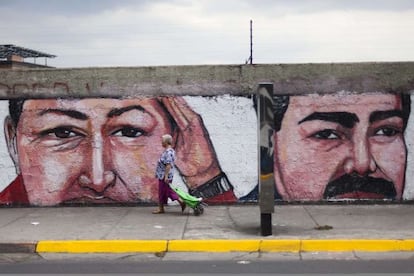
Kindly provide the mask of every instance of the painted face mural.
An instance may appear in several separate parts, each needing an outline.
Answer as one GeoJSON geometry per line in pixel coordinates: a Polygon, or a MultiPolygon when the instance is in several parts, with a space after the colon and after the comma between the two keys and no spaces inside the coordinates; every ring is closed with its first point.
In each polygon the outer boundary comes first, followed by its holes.
{"type": "Polygon", "coordinates": [[[359,94],[342,93],[334,95],[313,95],[284,97],[284,102],[275,102],[281,108],[276,112],[275,155],[275,179],[278,192],[286,200],[319,200],[324,198],[335,199],[400,199],[403,191],[406,160],[406,148],[403,134],[409,113],[409,98],[398,95],[377,93],[359,94]]]}
{"type": "Polygon", "coordinates": [[[213,200],[234,201],[233,189],[219,165],[207,133],[198,114],[191,110],[181,97],[163,97],[161,98],[125,99],[79,99],[75,100],[55,99],[28,100],[11,103],[11,116],[5,121],[5,127],[9,150],[17,168],[19,175],[16,181],[0,195],[3,202],[8,202],[8,197],[33,205],[54,205],[62,203],[76,203],[149,202],[157,200],[157,185],[154,173],[157,159],[162,149],[159,139],[164,133],[173,133],[177,155],[177,166],[188,186],[195,194],[213,200]]]}
{"type": "MultiPolygon", "coordinates": [[[[157,182],[155,176],[155,166],[162,149],[159,138],[166,133],[172,133],[177,159],[177,177],[173,178],[196,195],[205,198],[210,202],[224,203],[239,200],[257,200],[256,149],[257,122],[252,99],[240,97],[207,98],[203,97],[146,97],[140,98],[118,99],[114,98],[10,100],[10,115],[5,121],[5,132],[8,148],[17,170],[17,178],[9,185],[10,180],[5,180],[0,195],[0,204],[22,204],[44,206],[63,204],[92,204],[157,202],[157,182]],[[231,179],[230,183],[220,164],[231,179]]],[[[362,94],[338,93],[328,95],[274,96],[275,116],[275,133],[269,147],[274,148],[274,169],[277,192],[283,200],[364,199],[402,199],[407,152],[403,135],[410,110],[409,96],[381,93],[368,93],[362,94]]]]}

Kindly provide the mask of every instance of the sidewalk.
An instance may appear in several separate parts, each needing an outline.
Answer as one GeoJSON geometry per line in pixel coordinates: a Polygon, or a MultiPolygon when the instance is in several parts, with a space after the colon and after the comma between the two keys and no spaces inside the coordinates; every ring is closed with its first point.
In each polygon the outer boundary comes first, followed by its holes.
{"type": "Polygon", "coordinates": [[[165,214],[154,215],[150,212],[156,207],[68,207],[46,208],[0,208],[0,253],[59,253],[115,253],[138,252],[286,252],[339,251],[369,251],[373,252],[396,251],[414,251],[414,205],[406,204],[398,205],[277,205],[273,217],[273,235],[265,237],[260,235],[260,214],[259,207],[255,205],[207,206],[203,215],[195,216],[188,208],[182,215],[179,206],[168,206],[165,214]]]}

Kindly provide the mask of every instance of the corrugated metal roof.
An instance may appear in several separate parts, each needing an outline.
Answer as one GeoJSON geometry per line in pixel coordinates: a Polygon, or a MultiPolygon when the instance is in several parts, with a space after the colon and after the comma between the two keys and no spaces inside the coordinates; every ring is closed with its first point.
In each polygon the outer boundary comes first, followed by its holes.
{"type": "Polygon", "coordinates": [[[41,52],[26,48],[17,46],[11,44],[7,44],[5,45],[0,45],[0,58],[7,58],[13,55],[16,55],[25,58],[33,58],[42,57],[53,58],[57,56],[41,52]]]}

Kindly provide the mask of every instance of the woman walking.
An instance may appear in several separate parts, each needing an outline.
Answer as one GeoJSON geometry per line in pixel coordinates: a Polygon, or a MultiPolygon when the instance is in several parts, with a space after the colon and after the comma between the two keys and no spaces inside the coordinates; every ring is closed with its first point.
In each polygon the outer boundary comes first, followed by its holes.
{"type": "Polygon", "coordinates": [[[168,202],[168,198],[171,198],[171,200],[177,200],[180,204],[182,212],[185,210],[186,205],[171,188],[168,184],[172,183],[174,173],[175,165],[175,152],[172,146],[172,136],[168,134],[162,135],[162,145],[164,149],[158,161],[156,169],[156,177],[158,180],[158,188],[159,206],[158,210],[153,211],[154,214],[160,214],[165,212],[164,207],[168,202]]]}

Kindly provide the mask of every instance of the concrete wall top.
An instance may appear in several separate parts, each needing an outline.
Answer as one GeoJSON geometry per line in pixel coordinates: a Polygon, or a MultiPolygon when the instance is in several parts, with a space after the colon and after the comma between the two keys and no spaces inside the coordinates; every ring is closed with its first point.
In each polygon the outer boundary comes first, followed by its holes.
{"type": "Polygon", "coordinates": [[[223,94],[242,95],[248,95],[253,92],[259,83],[268,82],[274,83],[275,93],[286,94],[331,93],[340,91],[365,92],[395,92],[410,93],[414,91],[414,62],[387,62],[385,63],[343,63],[321,64],[271,64],[249,65],[206,65],[182,66],[128,67],[47,69],[0,70],[0,99],[6,99],[22,97],[36,98],[77,97],[126,97],[172,95],[201,95],[210,96],[223,94]]]}

